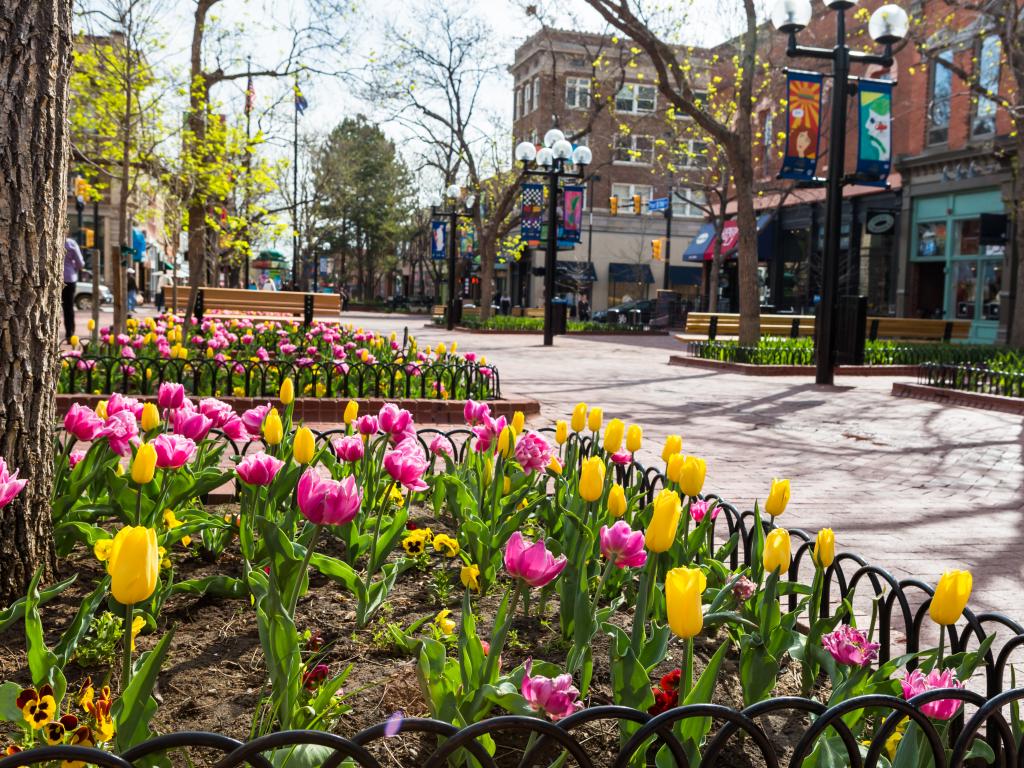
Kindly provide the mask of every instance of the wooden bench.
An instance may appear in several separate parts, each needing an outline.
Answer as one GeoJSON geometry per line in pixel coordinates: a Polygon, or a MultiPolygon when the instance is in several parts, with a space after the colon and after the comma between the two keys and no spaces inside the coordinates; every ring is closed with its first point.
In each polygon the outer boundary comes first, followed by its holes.
{"type": "MultiPolygon", "coordinates": [[[[967,339],[970,331],[970,321],[963,320],[924,319],[892,317],[868,317],[866,323],[866,338],[870,340],[887,339],[929,341],[950,341],[954,339],[967,339]]],[[[687,317],[685,333],[696,335],[705,335],[710,339],[715,339],[717,335],[739,335],[739,315],[730,313],[704,313],[690,312],[687,317]]],[[[815,317],[810,315],[760,315],[760,335],[766,335],[795,338],[802,336],[813,336],[815,329],[815,317]]]]}
{"type": "Polygon", "coordinates": [[[516,317],[539,318],[544,318],[544,307],[516,307],[512,309],[512,316],[516,317]]]}
{"type": "MultiPolygon", "coordinates": [[[[513,307],[511,314],[515,317],[521,317],[544,318],[544,311],[543,307],[513,307]]],[[[434,319],[444,319],[446,314],[447,309],[447,305],[433,305],[431,308],[431,314],[434,319]]],[[[480,307],[464,307],[462,311],[463,317],[479,317],[480,311],[480,307]]]]}
{"type": "MultiPolygon", "coordinates": [[[[208,310],[217,310],[220,317],[237,318],[242,317],[264,319],[278,319],[282,316],[302,317],[304,325],[309,326],[314,319],[339,320],[341,312],[340,294],[309,293],[285,291],[271,291],[205,287],[199,289],[194,314],[201,321],[208,310]]],[[[165,304],[170,306],[173,288],[164,287],[165,304]]],[[[179,304],[182,297],[182,288],[179,287],[179,304]]]]}

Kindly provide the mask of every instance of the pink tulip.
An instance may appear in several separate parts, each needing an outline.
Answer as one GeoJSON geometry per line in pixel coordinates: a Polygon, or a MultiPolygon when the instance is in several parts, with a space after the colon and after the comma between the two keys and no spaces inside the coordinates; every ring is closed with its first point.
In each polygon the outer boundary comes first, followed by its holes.
{"type": "Polygon", "coordinates": [[[153,440],[152,444],[156,452],[157,458],[156,466],[163,469],[177,469],[189,462],[195,457],[197,446],[193,440],[178,434],[162,433],[153,440]]]}
{"type": "Polygon", "coordinates": [[[611,460],[614,464],[621,465],[628,465],[632,460],[632,454],[624,450],[611,455],[611,460]]]}
{"type": "Polygon", "coordinates": [[[877,659],[879,644],[869,642],[866,636],[857,629],[847,625],[842,625],[834,631],[823,636],[821,640],[823,646],[838,663],[853,666],[866,667],[877,659]]]}
{"type": "Polygon", "coordinates": [[[179,383],[162,382],[158,390],[158,398],[157,402],[160,409],[176,409],[181,407],[185,399],[185,390],[183,385],[179,383]]]}
{"type": "Polygon", "coordinates": [[[332,444],[338,457],[343,461],[352,463],[362,459],[364,455],[364,444],[362,439],[354,435],[350,435],[334,440],[332,444]]]}
{"type": "Polygon", "coordinates": [[[343,525],[355,518],[361,503],[361,497],[354,477],[350,475],[340,481],[321,478],[315,469],[309,467],[302,475],[297,486],[298,505],[303,515],[311,522],[318,525],[343,525]]]}
{"type": "Polygon", "coordinates": [[[249,438],[249,433],[242,419],[238,415],[233,415],[222,425],[221,429],[227,438],[234,441],[239,441],[249,438]]]}
{"type": "Polygon", "coordinates": [[[268,403],[265,405],[257,406],[244,412],[241,417],[245,427],[251,438],[260,438],[262,435],[262,424],[266,416],[269,412],[272,406],[268,403]]]}
{"type": "Polygon", "coordinates": [[[472,401],[474,400],[467,400],[464,407],[464,417],[467,424],[473,426],[483,422],[486,419],[490,418],[490,409],[487,403],[472,401]]]}
{"type": "Polygon", "coordinates": [[[643,566],[646,562],[645,537],[643,531],[633,531],[627,522],[619,520],[610,527],[604,525],[600,530],[600,550],[603,556],[619,568],[638,567],[643,566]]]}
{"type": "Polygon", "coordinates": [[[106,437],[112,450],[120,456],[128,456],[131,452],[131,444],[138,436],[138,427],[135,417],[130,411],[122,410],[107,417],[102,428],[96,437],[106,437]]]}
{"type": "MultiPolygon", "coordinates": [[[[901,681],[904,696],[907,700],[927,691],[945,689],[963,689],[965,684],[957,679],[953,670],[947,669],[941,672],[934,669],[926,676],[918,668],[907,674],[901,681]]],[[[927,716],[939,720],[950,720],[959,710],[963,702],[958,699],[943,699],[920,706],[920,711],[927,716]]]]}
{"type": "Polygon", "coordinates": [[[561,555],[556,559],[541,540],[528,547],[520,532],[516,531],[511,536],[506,545],[504,556],[504,562],[506,569],[511,576],[522,579],[532,587],[542,587],[554,580],[566,566],[567,561],[565,556],[561,555]]]}
{"type": "Polygon", "coordinates": [[[85,458],[86,452],[82,450],[72,450],[69,455],[69,465],[72,470],[81,460],[85,458]]]}
{"type": "Polygon", "coordinates": [[[240,461],[236,469],[238,475],[242,481],[250,485],[261,486],[269,485],[283,466],[284,462],[263,452],[249,455],[240,461]]]}
{"type": "Polygon", "coordinates": [[[71,405],[64,419],[64,429],[80,441],[90,441],[96,438],[104,426],[104,421],[91,409],[75,403],[71,405]]]}
{"type": "Polygon", "coordinates": [[[233,408],[228,404],[216,398],[210,397],[200,400],[198,411],[209,418],[212,422],[212,427],[218,429],[222,428],[231,418],[236,417],[233,408]]]}
{"type": "Polygon", "coordinates": [[[27,483],[27,479],[18,479],[18,469],[13,474],[9,474],[6,461],[0,456],[0,508],[6,507],[22,490],[27,483]]]}
{"type": "Polygon", "coordinates": [[[430,443],[429,448],[431,453],[438,456],[446,456],[452,460],[455,456],[449,439],[444,436],[439,434],[430,443]]]}
{"type": "Polygon", "coordinates": [[[394,435],[400,433],[406,433],[412,425],[412,416],[410,412],[406,410],[398,408],[398,406],[392,403],[386,403],[381,409],[378,416],[378,422],[381,430],[389,434],[394,435]]]}
{"type": "MultiPolygon", "coordinates": [[[[691,517],[694,521],[698,523],[702,522],[708,512],[710,502],[703,500],[692,500],[689,509],[691,517]]],[[[720,511],[720,507],[716,504],[714,508],[711,512],[712,521],[716,519],[720,511]]]]}
{"type": "Polygon", "coordinates": [[[119,393],[114,393],[110,397],[107,403],[107,415],[110,416],[123,411],[129,412],[137,419],[141,418],[143,404],[137,399],[124,396],[119,393]]]}
{"type": "Polygon", "coordinates": [[[517,443],[515,449],[515,457],[527,475],[531,475],[536,471],[544,471],[550,462],[551,456],[551,447],[545,439],[535,432],[526,432],[517,443]]]}
{"type": "Polygon", "coordinates": [[[492,443],[501,433],[507,425],[507,421],[506,417],[502,416],[496,419],[487,416],[472,430],[476,436],[471,442],[471,448],[475,451],[482,453],[488,451],[492,443]]]}
{"type": "Polygon", "coordinates": [[[384,455],[384,468],[393,479],[412,491],[424,491],[430,487],[421,479],[429,466],[418,445],[413,446],[409,441],[405,441],[384,455]]]}
{"type": "Polygon", "coordinates": [[[548,715],[553,720],[559,720],[574,713],[582,708],[582,704],[578,701],[579,691],[573,685],[572,676],[568,674],[559,675],[553,679],[541,676],[531,677],[532,659],[528,659],[524,666],[525,672],[521,685],[521,693],[534,711],[548,715]]]}
{"type": "Polygon", "coordinates": [[[377,417],[370,415],[365,415],[357,418],[355,424],[357,430],[360,434],[368,436],[376,435],[379,430],[379,425],[377,417]]]}
{"type": "Polygon", "coordinates": [[[199,411],[191,411],[183,408],[175,411],[172,420],[172,428],[174,432],[199,442],[205,438],[214,424],[211,419],[199,411]]]}

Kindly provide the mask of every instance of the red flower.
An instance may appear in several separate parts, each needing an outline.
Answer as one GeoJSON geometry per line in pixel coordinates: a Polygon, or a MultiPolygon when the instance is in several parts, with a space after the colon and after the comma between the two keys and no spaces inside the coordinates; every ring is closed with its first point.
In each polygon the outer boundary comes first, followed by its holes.
{"type": "Polygon", "coordinates": [[[661,688],[666,691],[678,689],[681,678],[681,669],[678,668],[668,673],[661,678],[660,683],[661,688]]]}

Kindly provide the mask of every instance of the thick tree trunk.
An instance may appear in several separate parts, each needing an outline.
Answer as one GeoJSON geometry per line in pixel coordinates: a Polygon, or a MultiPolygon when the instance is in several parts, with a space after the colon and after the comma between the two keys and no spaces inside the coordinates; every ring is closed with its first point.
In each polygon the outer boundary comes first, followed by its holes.
{"type": "Polygon", "coordinates": [[[0,606],[21,596],[35,569],[42,567],[48,574],[55,565],[50,516],[53,464],[52,431],[57,380],[68,152],[66,131],[68,87],[71,65],[71,0],[6,0],[0,7],[0,241],[5,252],[0,264],[0,455],[30,481],[23,492],[0,512],[0,606]]]}
{"type": "Polygon", "coordinates": [[[749,139],[749,117],[738,120],[737,139],[729,154],[730,165],[734,170],[737,210],[737,225],[739,232],[737,264],[739,287],[738,295],[740,320],[739,343],[743,346],[757,346],[760,336],[760,300],[758,288],[758,236],[754,206],[753,170],[749,139]]]}
{"type": "Polygon", "coordinates": [[[1010,346],[1018,348],[1024,347],[1024,265],[1022,261],[1024,257],[1024,136],[1021,132],[1024,128],[1024,120],[1020,120],[1016,126],[1017,135],[1015,156],[1011,159],[1013,178],[1013,195],[1014,203],[1010,218],[1013,231],[1013,238],[1011,244],[1011,259],[1016,260],[1016,284],[1012,286],[1012,295],[1011,299],[1013,303],[1012,322],[1008,335],[1008,342],[1010,346]]]}
{"type": "Polygon", "coordinates": [[[482,233],[480,240],[480,256],[481,260],[480,279],[480,318],[484,321],[490,319],[493,294],[494,271],[497,258],[497,238],[492,232],[483,230],[482,221],[477,220],[477,231],[482,233]]]}

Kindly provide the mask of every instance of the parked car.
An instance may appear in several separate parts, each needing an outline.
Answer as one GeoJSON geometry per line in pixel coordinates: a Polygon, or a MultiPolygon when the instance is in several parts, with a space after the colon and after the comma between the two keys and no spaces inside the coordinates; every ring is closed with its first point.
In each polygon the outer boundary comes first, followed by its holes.
{"type": "MultiPolygon", "coordinates": [[[[76,284],[74,303],[76,308],[80,310],[87,310],[92,308],[93,298],[93,285],[91,281],[80,280],[76,284]]],[[[114,299],[111,291],[106,285],[100,284],[99,288],[101,304],[113,304],[114,299]]]]}
{"type": "Polygon", "coordinates": [[[592,320],[596,322],[621,324],[626,325],[630,319],[630,311],[639,310],[641,314],[640,321],[643,326],[649,324],[656,304],[654,299],[643,299],[623,303],[611,308],[593,313],[592,320]]]}

